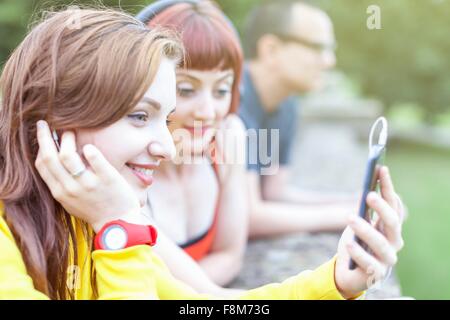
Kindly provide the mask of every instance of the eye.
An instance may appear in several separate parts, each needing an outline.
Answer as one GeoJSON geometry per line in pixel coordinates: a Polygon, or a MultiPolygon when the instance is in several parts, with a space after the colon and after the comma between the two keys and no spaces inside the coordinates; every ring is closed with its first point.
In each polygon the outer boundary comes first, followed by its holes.
{"type": "Polygon", "coordinates": [[[148,121],[149,117],[147,113],[145,112],[138,112],[130,114],[128,116],[129,120],[130,119],[134,122],[139,125],[143,125],[144,124],[148,121]]]}
{"type": "Polygon", "coordinates": [[[177,92],[180,97],[188,97],[192,96],[195,92],[195,90],[191,88],[177,88],[177,92]]]}
{"type": "Polygon", "coordinates": [[[175,111],[173,111],[167,116],[166,121],[166,125],[169,126],[173,121],[172,117],[175,111]]]}
{"type": "Polygon", "coordinates": [[[220,88],[215,91],[215,95],[219,98],[223,98],[227,96],[227,95],[231,93],[231,90],[228,88],[220,88]]]}
{"type": "Polygon", "coordinates": [[[189,82],[182,81],[184,82],[179,82],[177,85],[177,94],[181,97],[189,97],[195,94],[195,89],[193,85],[189,82]]]}

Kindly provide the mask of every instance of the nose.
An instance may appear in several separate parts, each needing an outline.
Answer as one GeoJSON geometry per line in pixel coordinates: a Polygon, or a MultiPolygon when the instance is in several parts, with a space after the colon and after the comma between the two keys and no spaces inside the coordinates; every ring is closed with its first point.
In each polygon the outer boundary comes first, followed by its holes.
{"type": "Polygon", "coordinates": [[[210,92],[203,92],[203,94],[199,97],[198,104],[194,111],[194,116],[197,120],[204,121],[211,121],[215,119],[214,98],[210,92]]]}
{"type": "Polygon", "coordinates": [[[154,139],[148,144],[147,149],[148,153],[153,157],[157,158],[159,160],[163,161],[167,161],[173,159],[175,155],[176,151],[173,139],[171,134],[167,127],[166,127],[156,139],[154,139]]]}

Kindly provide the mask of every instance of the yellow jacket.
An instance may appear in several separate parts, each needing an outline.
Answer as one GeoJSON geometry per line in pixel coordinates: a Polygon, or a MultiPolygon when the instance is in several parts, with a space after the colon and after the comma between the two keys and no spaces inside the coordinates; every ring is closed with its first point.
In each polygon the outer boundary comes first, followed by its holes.
{"type": "MultiPolygon", "coordinates": [[[[80,265],[69,269],[68,272],[75,272],[78,277],[73,286],[76,299],[194,299],[214,299],[214,297],[197,293],[190,287],[173,277],[164,263],[152,250],[148,245],[137,246],[115,251],[97,250],[91,253],[79,227],[77,233],[77,245],[80,265]],[[98,297],[94,296],[91,285],[91,263],[95,269],[98,292],[98,297]]],[[[344,299],[335,286],[334,275],[335,258],[313,271],[305,271],[280,283],[269,284],[240,294],[236,299],[344,299]]],[[[11,232],[3,218],[3,205],[0,201],[0,299],[48,299],[48,297],[34,288],[32,280],[28,274],[21,253],[16,244],[11,232]]]]}

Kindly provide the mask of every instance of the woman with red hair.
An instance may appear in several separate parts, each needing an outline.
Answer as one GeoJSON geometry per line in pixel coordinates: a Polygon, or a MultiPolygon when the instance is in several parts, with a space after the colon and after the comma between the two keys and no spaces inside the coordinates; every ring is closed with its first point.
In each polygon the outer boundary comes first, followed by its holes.
{"type": "Polygon", "coordinates": [[[236,276],[240,269],[248,235],[248,199],[245,176],[245,143],[246,137],[243,124],[235,114],[239,99],[239,85],[243,61],[238,35],[229,19],[212,2],[191,0],[185,1],[163,0],[150,5],[137,16],[150,26],[168,27],[179,33],[185,48],[185,57],[177,70],[177,109],[171,117],[170,127],[177,149],[177,157],[174,162],[165,162],[155,175],[156,179],[154,186],[149,192],[148,211],[149,218],[156,222],[160,232],[160,242],[156,250],[165,261],[175,276],[201,292],[227,296],[235,290],[221,288],[236,276]]]}
{"type": "Polygon", "coordinates": [[[174,275],[201,291],[218,294],[227,294],[219,287],[231,281],[239,272],[246,245],[248,215],[245,180],[244,149],[245,138],[244,125],[235,113],[239,104],[239,87],[243,62],[243,54],[237,33],[228,19],[211,1],[160,1],[155,4],[164,6],[153,10],[155,3],[146,9],[150,14],[145,22],[150,26],[169,27],[180,34],[186,52],[185,57],[177,71],[177,108],[171,116],[169,128],[172,132],[177,150],[177,158],[172,162],[165,162],[155,174],[155,183],[149,193],[149,211],[160,231],[157,252],[165,259],[174,275]]]}

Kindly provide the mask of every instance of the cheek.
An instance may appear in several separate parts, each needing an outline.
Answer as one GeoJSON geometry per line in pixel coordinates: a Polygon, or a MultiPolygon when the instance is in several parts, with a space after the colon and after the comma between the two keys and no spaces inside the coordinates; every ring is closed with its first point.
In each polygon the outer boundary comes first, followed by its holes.
{"type": "Polygon", "coordinates": [[[231,107],[231,94],[230,93],[224,100],[217,104],[216,109],[216,117],[217,121],[220,121],[224,119],[229,112],[231,107]]]}
{"type": "Polygon", "coordinates": [[[121,169],[125,162],[129,161],[129,157],[127,154],[127,148],[130,149],[130,142],[124,141],[124,135],[120,135],[115,133],[114,131],[110,132],[109,130],[105,129],[106,130],[90,131],[81,131],[77,133],[77,148],[80,152],[85,144],[91,144],[98,148],[102,154],[110,164],[114,166],[117,170],[121,169]]]}
{"type": "Polygon", "coordinates": [[[177,104],[176,111],[168,118],[172,121],[170,127],[177,127],[182,126],[185,122],[189,120],[190,116],[194,109],[192,101],[191,101],[187,99],[183,99],[177,98],[177,104]]]}

